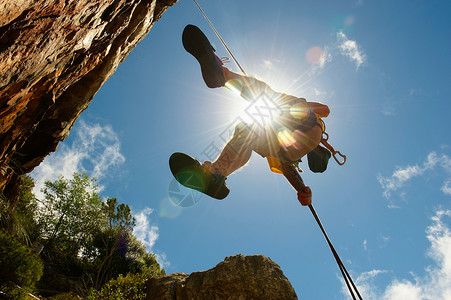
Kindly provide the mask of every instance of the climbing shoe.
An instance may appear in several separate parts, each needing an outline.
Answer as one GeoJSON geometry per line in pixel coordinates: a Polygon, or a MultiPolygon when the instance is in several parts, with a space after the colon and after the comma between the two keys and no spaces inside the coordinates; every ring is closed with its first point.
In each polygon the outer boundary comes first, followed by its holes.
{"type": "Polygon", "coordinates": [[[214,54],[215,50],[211,45],[207,38],[199,28],[193,25],[187,25],[183,31],[182,40],[183,45],[186,51],[193,55],[198,61],[201,67],[202,75],[204,80],[208,87],[213,88],[220,87],[225,85],[225,79],[222,70],[222,61],[214,54]]]}
{"type": "Polygon", "coordinates": [[[189,188],[193,189],[220,200],[225,198],[230,192],[225,183],[226,177],[218,174],[213,174],[209,172],[204,168],[202,166],[199,161],[183,153],[173,153],[169,160],[170,169],[175,179],[181,184],[189,188]]]}

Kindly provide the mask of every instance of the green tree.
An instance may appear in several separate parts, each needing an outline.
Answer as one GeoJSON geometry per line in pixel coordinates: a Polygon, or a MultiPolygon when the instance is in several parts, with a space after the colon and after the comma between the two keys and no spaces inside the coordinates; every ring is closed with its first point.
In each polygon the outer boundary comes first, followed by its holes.
{"type": "Polygon", "coordinates": [[[124,204],[118,204],[117,198],[108,198],[105,204],[103,202],[102,209],[103,213],[108,217],[108,225],[96,235],[96,242],[94,245],[97,251],[101,253],[98,257],[98,262],[96,278],[94,284],[97,289],[99,287],[105,282],[111,278],[111,262],[115,259],[114,255],[120,253],[124,253],[128,250],[125,249],[127,241],[127,239],[135,224],[135,220],[128,205],[124,204]]]}
{"type": "Polygon", "coordinates": [[[46,181],[43,190],[44,198],[39,200],[38,208],[35,214],[35,218],[39,229],[39,242],[45,246],[41,256],[45,263],[44,275],[39,285],[44,296],[49,296],[59,292],[68,291],[75,288],[74,292],[81,294],[91,287],[83,285],[83,280],[90,268],[85,259],[87,250],[92,247],[93,235],[107,225],[107,219],[102,211],[102,201],[97,190],[96,180],[85,174],[74,173],[72,180],[61,177],[54,181],[46,181]]]}
{"type": "Polygon", "coordinates": [[[41,232],[41,236],[46,246],[56,241],[59,247],[63,247],[62,250],[71,255],[76,255],[91,239],[92,233],[105,225],[106,219],[102,211],[102,201],[98,192],[98,187],[95,179],[90,179],[87,174],[74,173],[73,179],[68,180],[63,177],[58,178],[55,182],[46,181],[43,190],[44,198],[37,214],[37,219],[41,232]]]}
{"type": "Polygon", "coordinates": [[[78,280],[83,287],[83,290],[74,291],[82,295],[91,287],[99,288],[107,282],[121,274],[130,274],[144,273],[150,275],[164,272],[160,268],[153,254],[147,252],[143,244],[138,241],[133,235],[133,228],[135,222],[129,206],[118,202],[116,198],[109,198],[103,203],[97,191],[96,181],[83,174],[75,173],[73,179],[68,180],[62,177],[53,182],[47,181],[43,189],[44,197],[40,202],[36,217],[40,234],[40,241],[45,247],[42,255],[46,263],[45,273],[43,279],[47,287],[53,285],[55,289],[59,287],[61,292],[67,291],[67,287],[60,282],[51,281],[55,274],[61,274],[74,280],[78,280]]]}

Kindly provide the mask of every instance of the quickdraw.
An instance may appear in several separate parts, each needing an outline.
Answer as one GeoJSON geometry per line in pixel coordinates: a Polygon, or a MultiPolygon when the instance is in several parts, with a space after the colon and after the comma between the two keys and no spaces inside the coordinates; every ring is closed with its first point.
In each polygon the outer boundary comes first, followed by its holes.
{"type": "Polygon", "coordinates": [[[346,162],[346,155],[341,154],[341,152],[340,151],[336,151],[328,142],[329,136],[326,132],[325,129],[326,128],[325,123],[321,118],[317,115],[322,125],[323,135],[322,139],[321,140],[321,144],[323,144],[332,154],[332,155],[337,163],[341,166],[345,164],[346,162]],[[341,162],[337,157],[337,155],[341,156],[342,160],[341,162]]]}

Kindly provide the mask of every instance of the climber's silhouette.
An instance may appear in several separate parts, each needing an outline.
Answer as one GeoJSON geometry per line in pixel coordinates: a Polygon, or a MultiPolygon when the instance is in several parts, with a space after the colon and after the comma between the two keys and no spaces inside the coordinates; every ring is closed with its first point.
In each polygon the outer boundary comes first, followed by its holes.
{"type": "MultiPolygon", "coordinates": [[[[215,51],[202,31],[194,25],[187,25],[184,30],[182,39],[184,48],[197,59],[200,64],[203,78],[208,87],[213,88],[226,86],[234,90],[238,90],[243,98],[249,101],[254,101],[261,97],[271,100],[274,106],[268,108],[267,114],[275,117],[266,125],[241,123],[236,126],[233,137],[225,146],[218,158],[214,162],[206,161],[202,163],[183,153],[174,153],[170,159],[171,170],[176,179],[182,184],[218,199],[223,199],[230,193],[225,183],[226,178],[248,162],[253,151],[264,157],[270,157],[272,162],[291,163],[299,160],[307,154],[317,148],[322,138],[323,128],[319,118],[329,116],[329,109],[326,105],[314,102],[309,102],[304,99],[273,91],[267,84],[254,78],[237,74],[224,67],[221,60],[215,55],[215,51]]],[[[305,197],[311,197],[308,191],[305,197]]]]}

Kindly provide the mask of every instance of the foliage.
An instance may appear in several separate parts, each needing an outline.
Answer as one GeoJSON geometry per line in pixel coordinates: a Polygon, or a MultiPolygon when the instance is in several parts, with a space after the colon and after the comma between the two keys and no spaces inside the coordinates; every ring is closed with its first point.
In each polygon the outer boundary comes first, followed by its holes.
{"type": "Polygon", "coordinates": [[[0,231],[0,291],[10,295],[16,293],[20,292],[20,287],[26,291],[32,290],[36,282],[41,278],[43,271],[43,264],[39,257],[28,247],[20,243],[15,237],[4,231],[0,231]]]}
{"type": "Polygon", "coordinates": [[[54,296],[48,299],[53,300],[77,300],[82,299],[77,295],[71,292],[67,292],[69,293],[62,293],[54,296]]]}
{"type": "Polygon", "coordinates": [[[88,298],[89,300],[100,299],[115,299],[119,300],[124,299],[146,299],[146,290],[145,285],[146,281],[150,278],[148,274],[144,273],[132,274],[129,273],[124,277],[121,273],[117,279],[112,279],[99,290],[92,290],[88,298]]]}
{"type": "Polygon", "coordinates": [[[102,204],[102,213],[108,218],[107,226],[93,235],[94,239],[92,245],[94,249],[90,253],[101,253],[95,257],[91,257],[93,263],[97,268],[97,272],[94,283],[94,287],[98,288],[105,282],[121,273],[125,273],[129,270],[125,255],[130,252],[129,242],[132,230],[135,224],[135,220],[128,205],[122,204],[118,204],[117,198],[109,198],[106,202],[102,204]]]}
{"type": "Polygon", "coordinates": [[[46,181],[42,190],[44,197],[38,200],[32,192],[34,181],[25,175],[22,182],[22,188],[18,200],[14,203],[0,197],[0,226],[1,232],[0,241],[0,292],[7,292],[15,298],[24,298],[35,283],[43,275],[37,286],[42,295],[56,299],[76,299],[80,296],[86,296],[91,288],[97,288],[99,297],[114,290],[117,295],[127,295],[126,297],[138,297],[144,290],[144,283],[147,278],[164,273],[156,261],[154,254],[147,252],[146,248],[133,234],[135,220],[128,205],[121,203],[115,198],[101,199],[95,180],[84,174],[75,173],[72,179],[61,177],[54,181],[46,181]],[[40,258],[26,246],[31,244],[43,247],[40,258]],[[102,289],[106,282],[108,287],[102,289]],[[9,280],[8,284],[1,284],[9,280]]]}
{"type": "Polygon", "coordinates": [[[75,173],[73,179],[69,180],[62,177],[53,182],[47,180],[43,189],[44,197],[41,201],[41,205],[37,214],[37,221],[41,230],[41,238],[48,244],[56,242],[62,251],[71,255],[77,255],[81,248],[85,247],[90,240],[91,234],[100,228],[105,225],[106,219],[103,215],[101,208],[102,202],[97,190],[96,180],[90,178],[85,174],[81,174],[75,173]]]}
{"type": "MultiPolygon", "coordinates": [[[[112,251],[110,256],[105,256],[99,257],[98,263],[102,258],[103,269],[99,268],[97,270],[104,270],[103,279],[104,280],[93,287],[99,288],[103,283],[113,278],[117,277],[118,274],[124,274],[129,273],[133,274],[140,273],[144,273],[149,277],[164,274],[164,270],[161,270],[155,258],[155,254],[147,252],[145,246],[133,236],[129,231],[119,236],[116,247],[115,246],[116,251],[112,251]]],[[[100,245],[98,249],[106,253],[106,249],[100,245]]],[[[111,238],[110,243],[114,242],[111,238]]]]}
{"type": "MultiPolygon", "coordinates": [[[[91,286],[98,289],[105,283],[121,274],[147,272],[151,269],[154,275],[162,272],[153,254],[147,252],[143,244],[134,237],[132,232],[135,220],[128,205],[121,203],[115,198],[108,198],[104,203],[99,196],[95,180],[91,179],[85,174],[75,173],[73,179],[69,180],[62,177],[53,182],[47,181],[43,190],[44,197],[41,201],[40,209],[36,214],[36,219],[39,224],[41,243],[45,245],[43,256],[46,262],[46,274],[49,279],[54,272],[79,280],[87,291],[91,286]]],[[[77,292],[83,294],[83,290],[77,292]]]]}
{"type": "Polygon", "coordinates": [[[19,195],[18,201],[14,203],[11,202],[2,195],[0,197],[0,228],[15,236],[24,243],[30,244],[30,240],[34,239],[37,235],[36,228],[37,228],[34,219],[34,212],[36,211],[37,205],[36,199],[32,191],[34,184],[33,179],[27,176],[23,176],[22,179],[21,189],[19,195]]]}

